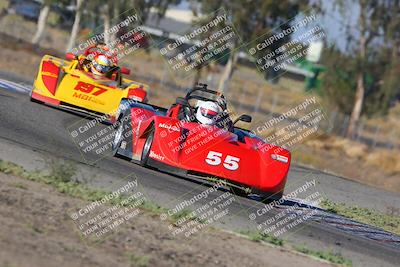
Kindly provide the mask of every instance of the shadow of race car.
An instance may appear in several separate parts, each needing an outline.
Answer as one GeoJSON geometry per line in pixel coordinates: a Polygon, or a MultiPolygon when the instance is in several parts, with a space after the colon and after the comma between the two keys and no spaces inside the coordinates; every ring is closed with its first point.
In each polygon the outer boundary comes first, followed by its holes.
{"type": "Polygon", "coordinates": [[[119,110],[118,119],[115,125],[116,129],[112,146],[114,156],[121,157],[144,166],[148,166],[170,173],[212,181],[221,180],[235,193],[240,195],[257,194],[262,198],[277,199],[281,198],[285,185],[291,159],[290,152],[283,148],[266,143],[250,131],[234,126],[239,121],[250,123],[252,118],[247,115],[241,115],[233,122],[228,112],[223,112],[215,125],[205,125],[198,122],[194,115],[198,106],[193,102],[206,101],[212,101],[221,105],[222,110],[227,110],[225,97],[218,92],[208,89],[206,85],[200,84],[187,92],[184,98],[177,97],[176,103],[167,109],[144,103],[135,103],[119,110]]]}
{"type": "Polygon", "coordinates": [[[43,57],[30,94],[32,101],[42,103],[95,117],[99,117],[106,122],[115,123],[115,116],[122,99],[129,99],[136,101],[143,102],[147,101],[146,85],[124,78],[123,75],[130,75],[130,70],[124,67],[118,67],[115,55],[107,54],[108,51],[103,51],[101,47],[95,45],[87,48],[85,52],[79,57],[71,53],[66,53],[66,60],[47,55],[43,57]],[[99,77],[88,71],[83,68],[83,64],[90,64],[91,59],[100,53],[106,53],[113,63],[113,65],[108,73],[103,77],[99,77]]]}

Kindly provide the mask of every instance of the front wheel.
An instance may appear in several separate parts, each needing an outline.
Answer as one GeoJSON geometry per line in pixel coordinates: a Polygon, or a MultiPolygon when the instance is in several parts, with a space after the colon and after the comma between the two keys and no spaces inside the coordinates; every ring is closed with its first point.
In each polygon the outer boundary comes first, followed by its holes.
{"type": "Polygon", "coordinates": [[[122,150],[125,151],[130,151],[131,149],[131,142],[132,142],[130,138],[132,134],[131,121],[130,113],[129,111],[125,111],[122,116],[119,117],[117,121],[114,125],[115,131],[114,138],[112,144],[112,152],[113,156],[125,158],[130,158],[130,157],[123,153],[121,154],[122,150]]]}
{"type": "Polygon", "coordinates": [[[144,145],[141,157],[140,164],[142,166],[146,166],[147,164],[151,148],[154,138],[154,129],[152,128],[150,128],[144,145]]]}
{"type": "Polygon", "coordinates": [[[112,144],[112,152],[113,156],[116,156],[119,148],[123,139],[123,133],[124,127],[123,122],[119,121],[119,125],[117,127],[112,144]]]}
{"type": "Polygon", "coordinates": [[[235,195],[242,197],[248,197],[249,193],[244,189],[237,186],[233,186],[233,185],[229,187],[230,191],[235,195]]]}

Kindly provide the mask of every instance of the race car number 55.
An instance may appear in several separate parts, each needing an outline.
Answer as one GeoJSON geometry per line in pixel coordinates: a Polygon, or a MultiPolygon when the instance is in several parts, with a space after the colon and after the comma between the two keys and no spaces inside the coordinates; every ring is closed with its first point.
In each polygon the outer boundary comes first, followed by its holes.
{"type": "MultiPolygon", "coordinates": [[[[206,159],[205,160],[207,164],[215,166],[220,165],[222,161],[223,154],[219,152],[211,151],[209,151],[209,152],[206,159]]],[[[239,164],[240,158],[234,157],[230,155],[227,155],[224,160],[223,165],[226,169],[231,170],[235,170],[239,168],[239,164]]]]}

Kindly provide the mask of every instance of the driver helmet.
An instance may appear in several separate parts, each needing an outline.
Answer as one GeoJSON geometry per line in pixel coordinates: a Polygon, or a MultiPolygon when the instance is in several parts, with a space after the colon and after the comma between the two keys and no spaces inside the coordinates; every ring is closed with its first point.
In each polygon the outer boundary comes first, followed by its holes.
{"type": "Polygon", "coordinates": [[[92,62],[91,66],[91,70],[94,74],[102,76],[106,74],[109,70],[110,71],[112,65],[111,60],[104,55],[100,55],[102,54],[95,56],[95,57],[92,62]]]}
{"type": "Polygon", "coordinates": [[[207,125],[213,125],[217,122],[218,118],[218,116],[221,112],[221,108],[215,102],[207,101],[202,101],[197,105],[196,118],[200,123],[207,125]]]}

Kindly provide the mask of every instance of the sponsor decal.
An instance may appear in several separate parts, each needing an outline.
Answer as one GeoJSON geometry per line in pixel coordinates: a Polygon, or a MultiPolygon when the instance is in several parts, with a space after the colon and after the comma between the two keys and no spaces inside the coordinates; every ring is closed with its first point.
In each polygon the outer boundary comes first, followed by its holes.
{"type": "Polygon", "coordinates": [[[288,163],[288,159],[289,161],[288,157],[277,154],[271,154],[271,158],[273,159],[284,163],[288,163]]]}
{"type": "Polygon", "coordinates": [[[166,158],[165,157],[158,154],[151,150],[149,156],[149,157],[162,161],[166,158]]]}
{"type": "Polygon", "coordinates": [[[81,93],[74,92],[74,94],[72,95],[74,98],[78,98],[82,100],[92,102],[97,104],[104,105],[105,103],[99,100],[94,97],[81,93]]]}
{"type": "Polygon", "coordinates": [[[171,125],[163,123],[160,123],[158,126],[161,128],[168,129],[170,133],[171,132],[173,131],[180,132],[179,127],[175,125],[171,125]]]}

